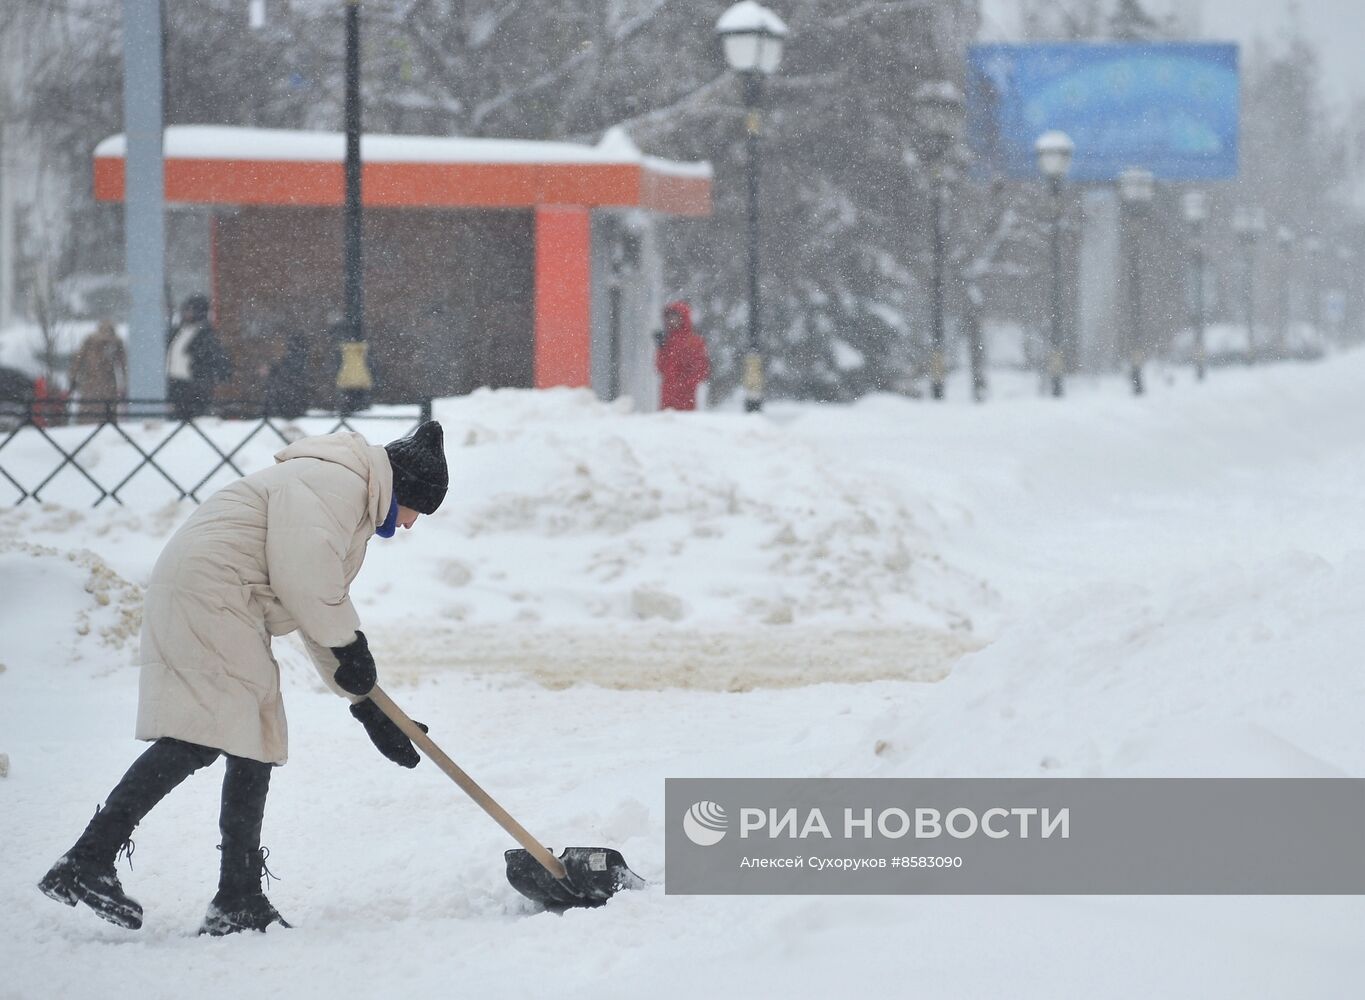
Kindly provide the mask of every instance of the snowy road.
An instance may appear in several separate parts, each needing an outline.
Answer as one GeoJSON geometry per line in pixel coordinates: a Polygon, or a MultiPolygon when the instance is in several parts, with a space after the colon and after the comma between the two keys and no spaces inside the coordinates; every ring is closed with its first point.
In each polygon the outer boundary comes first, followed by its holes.
{"type": "Polygon", "coordinates": [[[395,547],[375,548],[357,593],[393,696],[533,831],[552,843],[611,843],[655,886],[590,913],[531,914],[501,878],[503,835],[432,766],[406,773],[383,761],[293,648],[285,650],[292,760],[274,776],[264,835],[280,878],[269,893],[296,930],[217,942],[193,937],[216,876],[217,773],[198,775],[143,823],[127,888],[148,910],[144,930],[128,933],[45,900],[32,886],[139,748],[129,739],[137,684],[121,619],[173,519],[26,508],[1,516],[0,749],[12,762],[0,785],[0,998],[470,995],[543,997],[804,996],[852,992],[933,997],[1350,996],[1359,988],[1365,902],[1358,898],[1238,897],[748,898],[663,895],[663,778],[690,776],[1019,776],[1364,775],[1365,524],[1358,514],[1365,491],[1365,358],[1359,352],[1316,366],[1218,372],[1206,386],[1163,386],[1136,402],[1116,382],[1077,387],[1063,404],[1024,395],[979,408],[875,398],[850,408],[777,407],[759,432],[743,416],[631,417],[574,400],[499,398],[448,404],[443,421],[472,427],[451,468],[468,470],[467,496],[395,547]]]}

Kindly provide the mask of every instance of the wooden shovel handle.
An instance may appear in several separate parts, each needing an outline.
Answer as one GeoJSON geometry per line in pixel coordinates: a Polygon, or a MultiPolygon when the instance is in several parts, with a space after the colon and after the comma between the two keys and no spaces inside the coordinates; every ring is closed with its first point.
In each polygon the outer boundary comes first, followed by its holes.
{"type": "Polygon", "coordinates": [[[376,685],[367,695],[380,709],[409,739],[526,850],[556,879],[563,879],[567,876],[563,864],[527,831],[462,769],[376,685]]]}

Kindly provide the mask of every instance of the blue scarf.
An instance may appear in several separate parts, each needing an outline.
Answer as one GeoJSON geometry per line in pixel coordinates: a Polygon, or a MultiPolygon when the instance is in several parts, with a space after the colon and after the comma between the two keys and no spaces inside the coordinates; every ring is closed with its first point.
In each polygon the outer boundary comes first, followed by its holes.
{"type": "Polygon", "coordinates": [[[386,518],[382,524],[376,530],[376,534],[380,537],[385,538],[389,538],[393,537],[396,531],[399,505],[395,495],[391,500],[390,508],[386,518]]]}

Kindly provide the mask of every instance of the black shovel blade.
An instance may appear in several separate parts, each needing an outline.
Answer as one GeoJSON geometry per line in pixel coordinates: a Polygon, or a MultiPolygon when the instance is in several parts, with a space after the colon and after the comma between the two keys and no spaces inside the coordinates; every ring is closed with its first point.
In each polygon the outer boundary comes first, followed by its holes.
{"type": "Polygon", "coordinates": [[[571,907],[598,907],[621,889],[642,889],[647,883],[630,869],[619,851],[606,848],[576,848],[565,848],[558,857],[566,871],[565,879],[557,879],[525,849],[510,849],[505,852],[508,882],[521,894],[551,910],[559,911],[571,907]]]}

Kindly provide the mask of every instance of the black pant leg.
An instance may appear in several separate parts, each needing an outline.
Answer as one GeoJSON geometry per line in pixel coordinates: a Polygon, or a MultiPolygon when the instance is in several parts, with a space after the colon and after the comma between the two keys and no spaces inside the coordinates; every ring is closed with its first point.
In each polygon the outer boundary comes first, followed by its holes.
{"type": "Polygon", "coordinates": [[[220,829],[224,846],[251,851],[258,849],[272,765],[246,758],[227,755],[223,785],[220,815],[220,829]]]}
{"type": "Polygon", "coordinates": [[[112,861],[119,848],[151,809],[191,774],[217,760],[220,750],[170,738],[157,739],[141,754],[120,780],[90,823],[72,851],[95,859],[112,861]]]}

